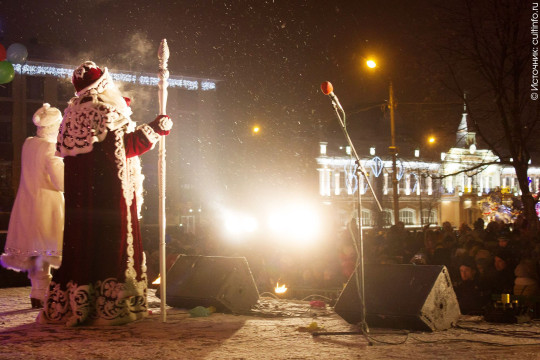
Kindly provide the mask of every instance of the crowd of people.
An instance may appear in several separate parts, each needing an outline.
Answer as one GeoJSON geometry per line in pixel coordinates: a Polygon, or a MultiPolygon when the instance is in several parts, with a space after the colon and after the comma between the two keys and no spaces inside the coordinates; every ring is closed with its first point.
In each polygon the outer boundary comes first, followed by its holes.
{"type": "MultiPolygon", "coordinates": [[[[443,265],[447,268],[463,314],[482,314],[504,294],[527,301],[540,302],[540,244],[525,233],[526,223],[519,217],[514,223],[509,224],[495,221],[485,224],[482,219],[477,219],[472,228],[463,223],[458,229],[447,221],[440,226],[433,226],[412,230],[406,228],[401,222],[383,231],[367,230],[364,236],[364,264],[392,264],[443,265]]],[[[245,256],[260,292],[272,292],[277,283],[286,284],[289,288],[309,291],[334,290],[339,293],[355,269],[357,262],[357,251],[354,240],[356,229],[347,228],[334,239],[319,245],[319,249],[306,249],[300,252],[268,245],[263,248],[228,247],[211,232],[202,237],[170,231],[168,252],[173,259],[179,254],[214,256],[245,256]]],[[[158,269],[157,249],[149,254],[149,273],[158,269]]]]}
{"type": "MultiPolygon", "coordinates": [[[[477,219],[472,228],[463,223],[457,230],[448,222],[444,222],[440,228],[425,228],[421,231],[414,232],[406,230],[402,223],[397,224],[384,233],[381,232],[367,237],[365,259],[366,263],[380,263],[430,265],[444,265],[448,269],[462,314],[483,314],[503,294],[508,294],[514,298],[518,297],[530,302],[540,302],[540,289],[539,285],[540,271],[540,243],[529,237],[526,231],[527,226],[525,221],[520,215],[514,223],[508,224],[496,221],[489,222],[487,226],[481,218],[477,219]]],[[[345,264],[347,271],[351,271],[350,260],[345,264]]]]}

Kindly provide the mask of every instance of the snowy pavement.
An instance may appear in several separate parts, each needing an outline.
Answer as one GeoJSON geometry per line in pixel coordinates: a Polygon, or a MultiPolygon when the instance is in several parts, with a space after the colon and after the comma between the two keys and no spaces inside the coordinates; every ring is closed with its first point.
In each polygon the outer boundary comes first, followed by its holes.
{"type": "Polygon", "coordinates": [[[250,315],[237,315],[214,313],[207,317],[191,317],[186,309],[168,308],[166,323],[161,322],[159,300],[152,289],[149,296],[150,316],[144,320],[123,326],[67,328],[63,326],[39,325],[34,322],[38,311],[30,308],[28,296],[29,287],[0,289],[0,359],[256,359],[481,359],[540,359],[540,322],[517,324],[488,324],[478,317],[463,317],[456,328],[432,333],[412,332],[384,329],[371,329],[369,338],[373,345],[368,345],[367,338],[362,335],[347,335],[342,332],[354,332],[358,329],[344,321],[329,307],[321,309],[311,307],[308,301],[280,300],[262,297],[250,315]],[[316,336],[310,334],[312,329],[339,334],[316,336]]]}

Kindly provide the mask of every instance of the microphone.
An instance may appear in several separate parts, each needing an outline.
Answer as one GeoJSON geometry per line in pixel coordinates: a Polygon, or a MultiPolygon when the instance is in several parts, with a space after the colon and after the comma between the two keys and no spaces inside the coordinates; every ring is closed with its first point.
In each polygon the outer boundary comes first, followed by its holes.
{"type": "Polygon", "coordinates": [[[321,84],[321,89],[324,95],[329,95],[332,100],[333,104],[339,108],[343,113],[344,111],[337,97],[333,92],[333,88],[332,84],[328,81],[326,81],[321,84]]]}

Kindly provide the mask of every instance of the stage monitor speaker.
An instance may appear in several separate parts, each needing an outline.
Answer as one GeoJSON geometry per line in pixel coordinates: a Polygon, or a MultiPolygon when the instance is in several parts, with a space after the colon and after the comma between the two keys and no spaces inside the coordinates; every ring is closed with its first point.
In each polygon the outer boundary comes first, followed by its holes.
{"type": "Polygon", "coordinates": [[[259,295],[256,285],[246,259],[242,257],[196,256],[180,255],[167,273],[166,280],[167,287],[166,292],[166,303],[173,307],[186,308],[190,309],[199,306],[209,307],[213,306],[220,312],[240,313],[249,311],[252,306],[258,302],[259,295]]]}
{"type": "MultiPolygon", "coordinates": [[[[365,264],[365,291],[366,322],[370,327],[405,329],[425,331],[444,330],[455,325],[460,315],[460,311],[456,296],[446,267],[435,265],[405,265],[383,264],[365,264]]],[[[357,284],[357,276],[355,271],[351,276],[339,297],[334,307],[335,312],[348,322],[354,325],[362,321],[362,306],[358,289],[361,285],[357,284]]],[[[359,267],[358,275],[358,284],[361,280],[361,272],[359,267]]]]}

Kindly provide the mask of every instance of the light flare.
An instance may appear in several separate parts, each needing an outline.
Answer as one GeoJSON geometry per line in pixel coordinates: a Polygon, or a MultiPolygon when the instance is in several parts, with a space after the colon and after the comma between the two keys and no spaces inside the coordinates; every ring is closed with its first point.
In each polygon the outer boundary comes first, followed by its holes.
{"type": "Polygon", "coordinates": [[[285,284],[279,285],[279,281],[276,285],[275,289],[274,287],[274,292],[277,294],[282,294],[286,292],[288,288],[287,288],[285,284]]]}

